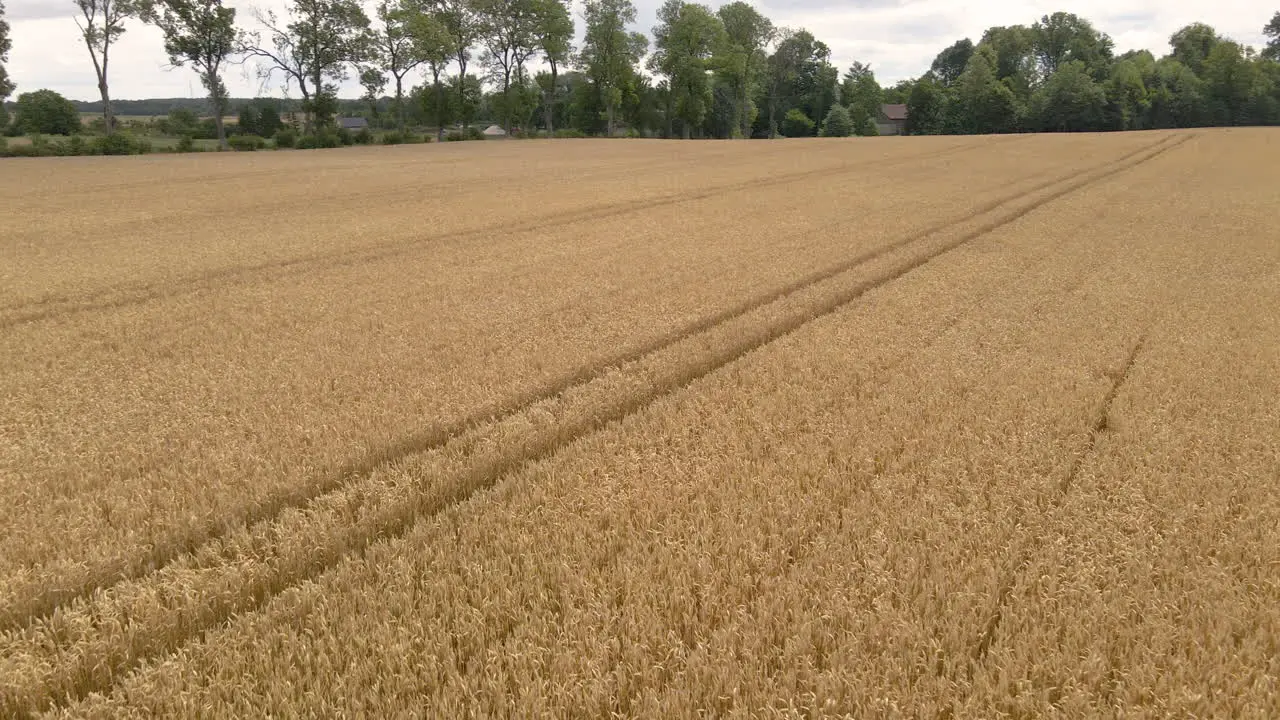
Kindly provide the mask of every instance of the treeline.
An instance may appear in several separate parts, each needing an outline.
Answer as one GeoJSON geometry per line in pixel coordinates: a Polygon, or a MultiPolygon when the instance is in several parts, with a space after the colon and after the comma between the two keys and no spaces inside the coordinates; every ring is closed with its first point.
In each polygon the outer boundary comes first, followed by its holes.
{"type": "Polygon", "coordinates": [[[1021,131],[1092,131],[1239,125],[1276,125],[1280,119],[1280,12],[1263,28],[1270,44],[1260,53],[1220,35],[1211,27],[1198,23],[1182,28],[1170,37],[1170,53],[1158,59],[1146,49],[1115,55],[1112,39],[1078,16],[1057,12],[1032,25],[990,28],[976,45],[966,38],[940,53],[925,76],[894,89],[908,108],[907,131],[919,134],[950,133],[995,133],[1021,131]]]}
{"type": "MultiPolygon", "coordinates": [[[[1280,123],[1280,12],[1263,29],[1270,43],[1260,52],[1223,37],[1204,24],[1192,24],[1171,36],[1169,53],[1159,59],[1146,50],[1116,54],[1112,39],[1086,20],[1069,13],[1048,14],[1034,24],[990,28],[976,44],[967,38],[941,51],[925,75],[883,89],[868,65],[855,61],[843,73],[832,64],[830,48],[807,30],[777,27],[747,2],[735,1],[716,9],[682,0],[668,0],[659,8],[651,37],[631,30],[638,20],[632,0],[587,0],[578,19],[564,0],[382,0],[370,14],[358,0],[291,0],[284,15],[251,10],[250,27],[220,0],[75,0],[77,20],[101,94],[104,134],[115,132],[114,113],[158,114],[181,106],[178,101],[111,102],[107,69],[113,43],[131,22],[158,26],[170,64],[193,68],[207,91],[215,135],[226,144],[222,117],[236,110],[221,75],[228,64],[242,59],[255,63],[263,80],[282,81],[300,100],[276,104],[278,111],[300,111],[305,135],[330,133],[338,113],[359,110],[377,124],[404,132],[409,123],[438,129],[492,118],[516,136],[530,132],[715,138],[874,134],[882,103],[906,104],[908,132],[916,134],[1106,130],[1280,123]],[[338,100],[337,87],[354,76],[366,90],[361,101],[338,100]],[[578,20],[582,23],[582,45],[574,46],[578,20]]],[[[13,90],[2,66],[9,39],[0,0],[0,92],[13,90]]]]}

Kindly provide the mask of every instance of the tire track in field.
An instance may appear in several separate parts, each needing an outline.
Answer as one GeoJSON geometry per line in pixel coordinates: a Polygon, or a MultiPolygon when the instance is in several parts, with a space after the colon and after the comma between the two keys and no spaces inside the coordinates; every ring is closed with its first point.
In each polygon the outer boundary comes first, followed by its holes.
{"type": "MultiPolygon", "coordinates": [[[[1089,428],[1089,437],[1081,451],[1074,456],[1052,495],[1047,512],[1054,512],[1062,506],[1082,469],[1097,451],[1099,440],[1111,431],[1111,410],[1116,398],[1128,380],[1145,346],[1147,331],[1143,330],[1130,348],[1124,361],[1116,372],[1111,373],[1111,384],[1094,414],[1089,428]]],[[[994,609],[973,644],[969,662],[965,667],[965,680],[971,684],[977,673],[983,666],[994,643],[998,640],[1000,627],[1011,604],[1012,593],[1039,550],[1046,543],[1042,535],[1033,535],[1016,554],[1015,559],[1001,581],[994,595],[994,609]]],[[[953,718],[955,702],[963,702],[963,697],[944,707],[938,714],[939,720],[953,718]]]]}
{"type": "MultiPolygon", "coordinates": [[[[1052,178],[983,204],[960,217],[941,221],[918,233],[878,247],[837,264],[809,274],[671,332],[641,346],[575,370],[544,385],[450,423],[406,435],[393,443],[379,447],[312,483],[305,484],[226,517],[187,530],[166,542],[158,543],[143,555],[133,554],[87,568],[80,577],[61,578],[56,588],[30,594],[25,602],[16,602],[0,609],[0,633],[52,614],[60,606],[123,581],[132,580],[161,569],[177,558],[197,551],[203,545],[216,541],[242,527],[263,522],[342,488],[404,457],[441,447],[473,428],[517,414],[577,386],[592,382],[614,367],[631,363],[809,287],[954,225],[962,223],[1051,186],[1097,170],[1090,168],[1065,177],[1052,178]]],[[[1119,163],[1170,143],[1171,135],[1107,164],[1119,163]]],[[[837,219],[828,228],[843,225],[844,219],[837,219]]]]}
{"type": "Polygon", "coordinates": [[[1193,136],[1183,136],[1175,142],[1160,141],[1103,166],[1075,173],[1037,190],[1026,191],[995,206],[1015,205],[996,217],[983,219],[981,211],[929,233],[916,234],[820,274],[821,278],[744,312],[680,339],[517,411],[507,414],[437,446],[399,459],[404,465],[387,477],[371,475],[297,510],[263,522],[208,545],[184,562],[98,591],[25,628],[6,635],[2,657],[9,657],[9,683],[0,686],[0,713],[22,715],[72,703],[94,692],[106,692],[139,663],[170,655],[238,615],[257,612],[280,593],[313,580],[347,558],[360,556],[375,542],[404,535],[420,518],[431,517],[493,486],[524,465],[547,458],[578,439],[639,412],[660,399],[892,281],[1063,196],[1137,166],[1174,149],[1193,136]],[[840,277],[864,264],[884,259],[888,267],[867,277],[840,277]],[[895,250],[931,241],[929,247],[895,256],[895,250]]]}
{"type": "Polygon", "coordinates": [[[118,309],[181,296],[229,285],[241,285],[289,276],[318,268],[351,266],[388,259],[409,253],[426,243],[480,239],[494,235],[534,232],[714,198],[735,192],[771,188],[798,181],[834,177],[861,168],[874,166],[889,167],[970,151],[983,147],[982,143],[975,142],[931,152],[891,159],[864,159],[821,168],[801,170],[700,188],[677,191],[651,197],[558,212],[519,222],[500,221],[461,231],[415,236],[366,245],[361,248],[309,255],[261,263],[230,266],[182,279],[111,288],[74,298],[64,297],[41,299],[0,308],[0,330],[92,311],[118,309]]]}

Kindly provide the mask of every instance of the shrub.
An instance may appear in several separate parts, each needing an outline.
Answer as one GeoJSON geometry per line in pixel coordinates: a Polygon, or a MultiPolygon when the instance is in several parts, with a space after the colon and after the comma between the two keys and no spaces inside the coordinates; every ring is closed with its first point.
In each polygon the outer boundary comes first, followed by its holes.
{"type": "Polygon", "coordinates": [[[299,149],[310,149],[333,148],[339,147],[343,144],[338,133],[331,130],[322,130],[320,133],[304,135],[298,139],[295,146],[299,149]]]}
{"type": "Polygon", "coordinates": [[[180,153],[188,153],[197,151],[193,138],[189,135],[185,135],[181,137],[176,145],[175,150],[180,153]]]}
{"type": "Polygon", "coordinates": [[[228,143],[233,150],[240,151],[255,151],[260,150],[266,147],[266,140],[256,135],[237,135],[228,138],[228,143]]]}
{"type": "Polygon", "coordinates": [[[294,148],[298,141],[298,137],[296,131],[288,127],[278,130],[275,134],[275,143],[277,148],[294,148]]]}
{"type": "Polygon", "coordinates": [[[18,96],[14,118],[14,123],[22,132],[48,134],[69,135],[79,132],[82,128],[79,113],[71,102],[61,95],[51,90],[39,90],[29,93],[24,93],[18,96]]]}
{"type": "Polygon", "coordinates": [[[853,132],[854,128],[853,121],[848,111],[844,106],[837,104],[831,108],[824,121],[822,132],[823,137],[849,137],[853,132]]]}
{"type": "MultiPolygon", "coordinates": [[[[355,135],[345,128],[339,128],[335,131],[331,130],[322,131],[322,132],[335,134],[339,144],[343,146],[352,146],[355,142],[355,135]]],[[[338,147],[334,145],[330,147],[338,147]]]]}
{"type": "Polygon", "coordinates": [[[793,108],[786,113],[782,123],[782,134],[788,137],[807,137],[812,136],[815,124],[803,111],[793,108]]]}
{"type": "Polygon", "coordinates": [[[62,148],[64,152],[59,154],[72,155],[83,155],[88,154],[90,150],[89,145],[83,136],[79,135],[73,135],[70,139],[62,148]]]}
{"type": "Polygon", "coordinates": [[[393,131],[385,134],[381,137],[381,143],[385,145],[411,144],[426,143],[431,142],[431,136],[419,136],[409,132],[401,133],[397,131],[393,131]]]}
{"type": "Polygon", "coordinates": [[[467,126],[464,131],[467,140],[485,140],[486,136],[484,135],[482,130],[474,126],[467,126]]]}
{"type": "Polygon", "coordinates": [[[554,138],[571,139],[579,139],[587,137],[586,133],[578,129],[572,128],[565,129],[555,130],[554,138]]]}
{"type": "Polygon", "coordinates": [[[100,155],[122,155],[145,154],[151,152],[152,148],[150,141],[135,138],[127,133],[117,132],[112,135],[96,137],[89,149],[89,154],[100,155]]]}
{"type": "Polygon", "coordinates": [[[366,145],[370,145],[374,143],[375,137],[367,127],[354,134],[353,139],[354,144],[366,145]]]}
{"type": "Polygon", "coordinates": [[[463,141],[467,139],[461,131],[457,130],[451,130],[446,134],[445,139],[448,142],[454,142],[463,141]]]}

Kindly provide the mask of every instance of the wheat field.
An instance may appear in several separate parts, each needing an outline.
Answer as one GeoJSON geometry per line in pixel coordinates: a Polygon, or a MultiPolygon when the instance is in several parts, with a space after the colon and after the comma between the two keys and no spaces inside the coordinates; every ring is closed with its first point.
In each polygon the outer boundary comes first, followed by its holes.
{"type": "Polygon", "coordinates": [[[0,254],[0,717],[1272,717],[1280,715],[1280,345],[1280,134],[1258,128],[1088,135],[747,142],[565,141],[364,148],[328,152],[57,159],[0,163],[0,254]]]}

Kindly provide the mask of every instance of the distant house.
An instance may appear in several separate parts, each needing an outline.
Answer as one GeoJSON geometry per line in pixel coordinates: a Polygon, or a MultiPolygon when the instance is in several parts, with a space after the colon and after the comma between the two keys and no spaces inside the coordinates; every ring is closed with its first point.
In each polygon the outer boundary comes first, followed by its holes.
{"type": "Polygon", "coordinates": [[[487,138],[494,138],[507,136],[507,134],[503,128],[496,124],[492,124],[483,131],[483,135],[487,138]]]}
{"type": "Polygon", "coordinates": [[[905,127],[908,113],[906,104],[882,104],[875,123],[880,135],[905,135],[905,127]]]}
{"type": "Polygon", "coordinates": [[[369,125],[367,119],[362,117],[344,117],[338,119],[339,127],[349,131],[356,132],[367,129],[369,125]]]}

